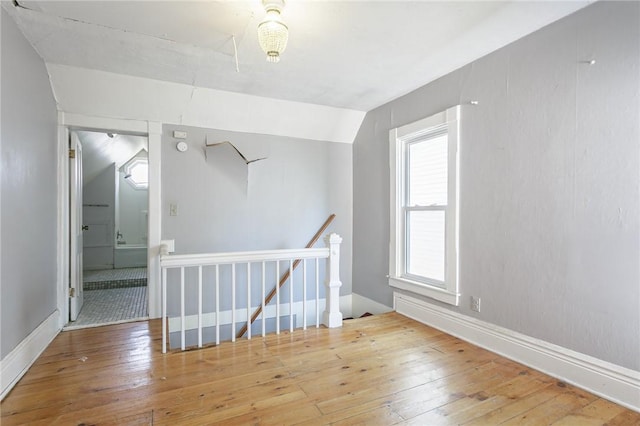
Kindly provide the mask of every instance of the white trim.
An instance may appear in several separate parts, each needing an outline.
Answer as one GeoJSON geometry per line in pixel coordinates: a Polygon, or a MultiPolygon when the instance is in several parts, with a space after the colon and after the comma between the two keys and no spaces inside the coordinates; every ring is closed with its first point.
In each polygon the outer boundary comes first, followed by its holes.
{"type": "Polygon", "coordinates": [[[414,281],[401,277],[396,277],[390,276],[388,280],[389,286],[424,296],[446,303],[456,306],[459,306],[460,293],[451,292],[446,289],[428,285],[423,283],[414,281]]]}
{"type": "MultiPolygon", "coordinates": [[[[136,322],[144,321],[148,321],[150,317],[138,317],[122,320],[112,321],[98,324],[100,327],[105,326],[136,322]]],[[[97,327],[97,324],[74,325],[73,323],[69,323],[72,324],[67,326],[63,327],[63,331],[70,331],[97,327]]]]}
{"type": "Polygon", "coordinates": [[[360,316],[367,312],[373,314],[380,314],[389,312],[394,310],[393,308],[380,303],[355,293],[352,293],[352,316],[355,318],[360,316]]]}
{"type": "Polygon", "coordinates": [[[399,133],[399,129],[395,128],[390,131],[389,139],[390,183],[390,219],[389,264],[389,277],[398,277],[403,269],[403,260],[401,255],[404,242],[403,232],[404,226],[404,217],[399,211],[402,204],[403,190],[403,179],[398,177],[403,175],[403,153],[402,144],[398,143],[399,133]]]}
{"type": "Polygon", "coordinates": [[[389,133],[390,197],[389,284],[393,287],[416,293],[446,303],[458,306],[459,302],[458,282],[459,262],[459,244],[458,240],[459,224],[459,207],[460,138],[461,106],[457,105],[437,114],[397,128],[391,129],[389,133]],[[446,130],[448,137],[448,203],[445,210],[446,218],[445,243],[445,277],[444,288],[432,284],[426,280],[418,282],[406,274],[405,267],[406,263],[405,254],[406,241],[405,196],[404,190],[407,173],[405,152],[406,144],[418,137],[446,130]]]}
{"type": "Polygon", "coordinates": [[[0,396],[0,400],[4,398],[42,353],[57,335],[61,328],[59,327],[60,319],[59,311],[57,309],[12,350],[5,358],[0,361],[0,380],[2,392],[0,396]]]}
{"type": "Polygon", "coordinates": [[[148,238],[147,242],[148,248],[147,270],[148,278],[148,288],[149,318],[160,318],[161,314],[161,295],[160,289],[161,283],[160,260],[161,230],[162,211],[161,204],[161,146],[162,124],[158,122],[147,122],[148,139],[149,181],[148,214],[148,238]]]}
{"type": "Polygon", "coordinates": [[[124,169],[125,177],[125,182],[129,185],[135,190],[146,190],[148,187],[148,156],[135,156],[122,166],[121,170],[124,169]],[[146,166],[147,170],[140,176],[147,179],[139,182],[137,178],[139,174],[134,174],[135,169],[142,166],[146,166]],[[125,176],[130,175],[128,178],[125,176]]]}
{"type": "MultiPolygon", "coordinates": [[[[135,119],[139,123],[150,121],[189,126],[304,139],[352,144],[366,114],[364,111],[269,98],[158,80],[58,64],[46,63],[53,91],[60,110],[71,112],[78,112],[101,117],[126,117],[135,119]]],[[[147,131],[146,126],[142,126],[141,133],[147,131]]]]}
{"type": "Polygon", "coordinates": [[[158,122],[103,117],[63,112],[59,111],[58,116],[58,249],[57,257],[59,269],[57,278],[58,294],[57,302],[59,313],[60,329],[67,324],[69,316],[68,311],[69,240],[68,217],[69,189],[68,148],[68,128],[76,128],[143,135],[148,137],[149,158],[148,257],[147,261],[148,271],[148,286],[149,318],[160,318],[160,265],[159,261],[161,228],[161,144],[162,124],[158,122]]]}
{"type": "Polygon", "coordinates": [[[148,133],[148,126],[147,121],[134,120],[96,116],[65,112],[59,112],[60,124],[74,128],[75,127],[90,130],[124,130],[129,133],[144,135],[148,133]]]}
{"type": "Polygon", "coordinates": [[[64,120],[64,115],[58,111],[58,126],[57,183],[57,251],[56,255],[57,263],[57,276],[56,280],[57,290],[57,308],[59,312],[59,328],[61,328],[68,322],[69,314],[68,290],[69,286],[69,230],[68,226],[69,212],[69,163],[68,159],[69,145],[69,133],[67,127],[61,124],[64,120]]]}
{"type": "Polygon", "coordinates": [[[305,248],[301,249],[292,249],[270,250],[239,252],[213,253],[175,255],[161,255],[161,266],[166,268],[189,267],[238,263],[266,262],[296,259],[313,259],[317,258],[322,259],[328,258],[330,253],[329,248],[305,248]]]}
{"type": "Polygon", "coordinates": [[[633,410],[640,411],[640,372],[629,369],[544,341],[446,309],[428,303],[410,296],[394,292],[394,308],[399,313],[452,335],[560,379],[633,410]]]}

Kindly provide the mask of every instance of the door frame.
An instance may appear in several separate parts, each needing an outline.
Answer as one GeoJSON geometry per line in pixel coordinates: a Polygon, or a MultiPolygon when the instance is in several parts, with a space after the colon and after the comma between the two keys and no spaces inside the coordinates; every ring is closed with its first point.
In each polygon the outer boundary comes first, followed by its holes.
{"type": "Polygon", "coordinates": [[[75,297],[69,297],[70,313],[69,317],[71,321],[76,321],[82,308],[84,300],[83,283],[83,232],[84,228],[83,211],[83,157],[82,144],[76,131],[71,131],[69,141],[69,149],[75,151],[75,155],[69,155],[70,185],[70,218],[69,222],[70,226],[69,238],[70,244],[70,282],[69,286],[70,290],[75,289],[75,297]]]}
{"type": "Polygon", "coordinates": [[[88,130],[104,132],[137,134],[148,138],[149,171],[148,230],[147,283],[149,318],[160,318],[160,258],[161,226],[161,145],[162,126],[161,122],[119,119],[78,114],[58,112],[58,175],[57,179],[58,195],[57,205],[58,209],[57,224],[57,303],[61,328],[68,324],[69,312],[69,273],[70,269],[69,248],[69,196],[70,178],[68,156],[70,130],[88,130]]]}

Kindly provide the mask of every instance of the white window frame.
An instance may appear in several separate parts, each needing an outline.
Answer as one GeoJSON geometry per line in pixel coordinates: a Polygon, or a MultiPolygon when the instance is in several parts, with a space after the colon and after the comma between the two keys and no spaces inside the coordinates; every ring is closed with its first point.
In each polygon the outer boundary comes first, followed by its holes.
{"type": "Polygon", "coordinates": [[[458,307],[460,298],[458,283],[459,260],[458,254],[459,212],[459,159],[461,107],[457,105],[442,112],[407,125],[392,129],[389,136],[390,140],[390,241],[389,286],[432,298],[458,307]],[[443,287],[427,280],[418,280],[406,273],[406,263],[405,254],[406,250],[405,195],[405,184],[408,174],[406,163],[406,145],[420,135],[428,135],[435,132],[441,135],[444,128],[448,136],[448,202],[445,212],[445,279],[443,287]]]}
{"type": "Polygon", "coordinates": [[[124,166],[125,177],[125,181],[135,189],[138,190],[144,189],[148,189],[148,169],[147,170],[147,182],[141,182],[137,181],[133,175],[133,171],[135,167],[142,165],[146,165],[148,167],[148,157],[135,157],[124,166]]]}

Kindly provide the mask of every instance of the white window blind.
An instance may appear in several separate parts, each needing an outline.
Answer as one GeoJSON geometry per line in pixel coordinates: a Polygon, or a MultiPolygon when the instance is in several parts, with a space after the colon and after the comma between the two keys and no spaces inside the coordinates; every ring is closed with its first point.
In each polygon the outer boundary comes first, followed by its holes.
{"type": "Polygon", "coordinates": [[[431,280],[434,285],[444,286],[445,276],[445,211],[447,203],[448,164],[447,166],[448,153],[447,134],[441,131],[427,134],[405,143],[407,173],[404,174],[406,191],[405,202],[406,244],[405,246],[406,274],[421,279],[431,280]]]}
{"type": "Polygon", "coordinates": [[[407,215],[407,260],[406,269],[407,275],[411,275],[415,277],[431,279],[437,282],[433,284],[444,286],[445,274],[445,215],[444,211],[414,211],[408,210],[407,215]]]}
{"type": "Polygon", "coordinates": [[[408,176],[409,190],[408,205],[447,205],[447,141],[447,133],[434,136],[425,136],[417,141],[407,144],[408,162],[408,176]]]}

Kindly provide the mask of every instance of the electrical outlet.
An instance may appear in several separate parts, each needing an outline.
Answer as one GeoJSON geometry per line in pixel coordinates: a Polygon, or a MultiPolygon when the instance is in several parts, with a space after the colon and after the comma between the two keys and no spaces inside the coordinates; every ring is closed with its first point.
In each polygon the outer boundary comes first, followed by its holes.
{"type": "Polygon", "coordinates": [[[481,311],[481,301],[480,297],[476,297],[472,296],[470,298],[470,308],[472,311],[479,312],[481,311]]]}

